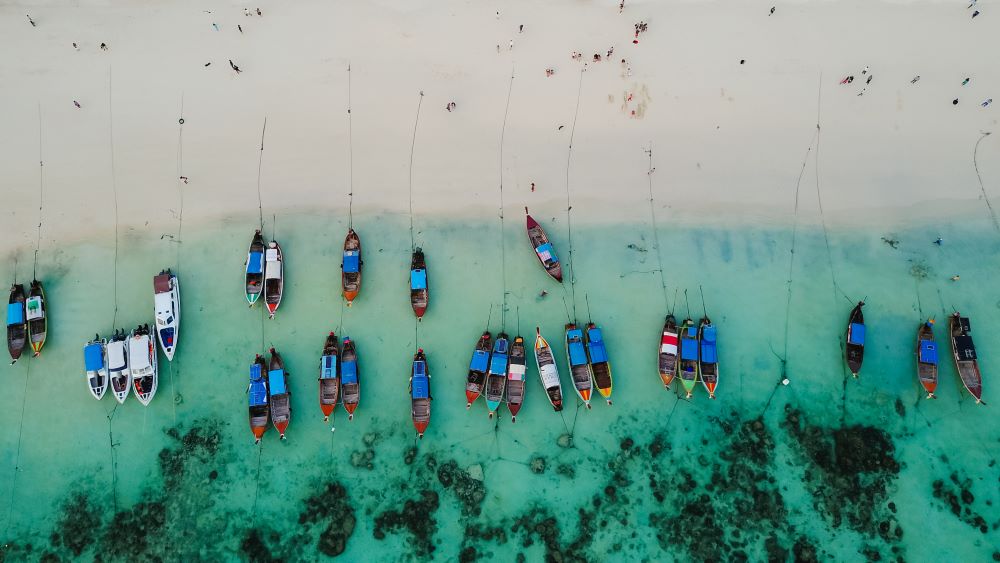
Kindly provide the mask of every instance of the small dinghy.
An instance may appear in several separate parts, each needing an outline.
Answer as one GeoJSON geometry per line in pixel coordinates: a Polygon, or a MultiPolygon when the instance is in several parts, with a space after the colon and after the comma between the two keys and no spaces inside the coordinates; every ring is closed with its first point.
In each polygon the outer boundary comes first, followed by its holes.
{"type": "Polygon", "coordinates": [[[473,352],[467,377],[466,391],[467,405],[468,410],[471,406],[482,393],[485,385],[487,372],[489,368],[489,362],[491,346],[491,335],[489,331],[484,331],[477,343],[473,352]]]}
{"type": "Polygon", "coordinates": [[[981,398],[982,390],[982,378],[978,363],[977,353],[970,333],[971,329],[969,318],[961,317],[959,312],[955,312],[950,319],[950,332],[954,362],[959,376],[963,385],[975,399],[977,404],[984,404],[981,398]]]}
{"type": "Polygon", "coordinates": [[[345,336],[340,361],[341,393],[343,406],[348,413],[349,420],[353,420],[354,413],[360,401],[360,389],[359,370],[356,350],[354,341],[345,336]]]}
{"type": "Polygon", "coordinates": [[[141,325],[133,330],[128,342],[129,353],[129,368],[131,372],[133,389],[137,398],[143,406],[148,406],[157,391],[158,383],[156,339],[150,334],[149,325],[141,325]]]}
{"type": "Polygon", "coordinates": [[[595,385],[600,393],[605,399],[608,405],[612,405],[611,395],[613,388],[612,374],[606,348],[601,329],[591,322],[587,324],[586,337],[586,343],[588,359],[590,363],[595,385]]]}
{"type": "Polygon", "coordinates": [[[281,249],[277,242],[273,240],[269,244],[265,254],[265,274],[264,287],[265,301],[269,314],[269,318],[273,318],[276,311],[280,305],[282,299],[283,289],[283,274],[282,263],[283,257],[281,249]]]}
{"type": "Polygon", "coordinates": [[[321,358],[319,376],[319,400],[321,409],[324,415],[324,422],[328,421],[337,403],[340,389],[340,383],[338,371],[338,363],[339,351],[338,338],[334,332],[330,332],[326,338],[321,358]]]}
{"type": "Polygon", "coordinates": [[[506,333],[500,332],[494,344],[486,382],[485,396],[490,418],[495,414],[503,400],[506,385],[509,356],[509,341],[506,333]]]}
{"type": "Polygon", "coordinates": [[[540,329],[536,326],[535,357],[540,379],[548,399],[556,412],[562,411],[563,405],[563,399],[561,388],[560,378],[552,350],[548,342],[540,333],[540,329]]]}
{"type": "Polygon", "coordinates": [[[269,425],[270,407],[268,397],[268,390],[265,359],[261,355],[257,354],[254,361],[250,366],[248,394],[249,420],[250,427],[255,439],[255,444],[259,444],[269,425]]]}
{"type": "Polygon", "coordinates": [[[129,346],[128,337],[123,329],[117,329],[106,345],[106,357],[108,369],[109,384],[112,392],[118,402],[123,405],[131,391],[132,383],[132,376],[129,364],[129,346]]]}
{"type": "Polygon", "coordinates": [[[507,405],[511,415],[512,423],[516,423],[516,417],[523,403],[524,398],[525,384],[524,379],[526,372],[526,356],[525,343],[523,337],[516,336],[510,348],[510,360],[507,375],[506,391],[507,395],[507,405]]]}
{"type": "Polygon", "coordinates": [[[106,342],[95,335],[94,339],[86,344],[83,349],[88,388],[95,399],[101,400],[106,392],[108,387],[108,370],[106,352],[106,342]]]}
{"type": "Polygon", "coordinates": [[[528,212],[528,208],[525,206],[527,234],[533,250],[544,269],[552,278],[561,283],[562,281],[562,269],[560,263],[548,238],[543,228],[532,217],[528,212]]]}
{"type": "Polygon", "coordinates": [[[678,376],[688,399],[693,396],[693,392],[698,380],[699,350],[698,329],[691,318],[687,318],[683,323],[681,330],[681,346],[678,376]]]}
{"type": "Polygon", "coordinates": [[[424,254],[422,249],[418,248],[413,251],[411,262],[410,281],[410,289],[411,305],[416,316],[420,320],[425,313],[429,302],[429,294],[427,273],[424,254]]]}
{"type": "Polygon", "coordinates": [[[658,354],[658,361],[659,375],[665,388],[669,388],[677,372],[679,334],[675,318],[672,314],[667,316],[664,325],[661,336],[658,354]]]}
{"type": "Polygon", "coordinates": [[[593,386],[593,377],[591,367],[588,361],[583,332],[573,323],[568,323],[565,334],[567,361],[570,369],[572,382],[577,393],[588,409],[592,408],[590,402],[593,386]]]}
{"type": "Polygon", "coordinates": [[[269,349],[270,354],[269,369],[267,378],[271,420],[279,433],[280,439],[284,440],[286,431],[290,421],[291,412],[290,399],[290,392],[287,386],[287,374],[284,369],[283,361],[273,347],[269,349]]]}
{"type": "Polygon", "coordinates": [[[47,320],[45,294],[42,284],[39,280],[33,280],[30,285],[28,296],[26,303],[26,312],[28,335],[29,340],[34,356],[37,357],[40,353],[45,344],[47,333],[47,320]]]}
{"type": "Polygon", "coordinates": [[[246,298],[250,306],[254,305],[260,297],[264,284],[264,254],[265,248],[260,229],[256,230],[249,248],[246,264],[245,273],[246,298]]]}
{"type": "Polygon", "coordinates": [[[703,317],[700,322],[699,331],[700,350],[699,361],[699,377],[709,394],[709,399],[715,399],[715,391],[718,383],[719,371],[717,349],[717,329],[708,317],[703,317]]]}
{"type": "Polygon", "coordinates": [[[13,284],[10,290],[10,294],[6,317],[7,325],[7,335],[8,349],[12,360],[12,364],[20,358],[27,341],[27,332],[25,316],[25,298],[23,285],[19,284],[13,284]]]}
{"type": "Polygon", "coordinates": [[[430,375],[423,349],[419,349],[414,356],[409,383],[409,391],[411,398],[411,415],[413,423],[419,438],[422,439],[430,420],[431,408],[430,375]]]}
{"type": "Polygon", "coordinates": [[[361,245],[360,238],[354,230],[350,229],[344,242],[342,262],[342,291],[348,307],[350,307],[359,294],[361,287],[362,274],[361,245]]]}
{"type": "Polygon", "coordinates": [[[179,334],[179,316],[180,312],[179,297],[179,282],[177,277],[168,269],[160,272],[160,274],[154,277],[154,305],[156,329],[156,335],[160,345],[168,361],[172,361],[175,351],[179,334]]]}
{"type": "Polygon", "coordinates": [[[845,354],[847,364],[854,377],[858,377],[863,361],[866,331],[862,309],[865,303],[861,300],[852,310],[850,315],[846,332],[846,341],[845,354]]]}
{"type": "Polygon", "coordinates": [[[927,394],[926,399],[936,399],[935,392],[938,380],[938,358],[936,344],[933,333],[934,319],[929,319],[918,327],[916,348],[917,366],[917,374],[919,382],[927,394]]]}

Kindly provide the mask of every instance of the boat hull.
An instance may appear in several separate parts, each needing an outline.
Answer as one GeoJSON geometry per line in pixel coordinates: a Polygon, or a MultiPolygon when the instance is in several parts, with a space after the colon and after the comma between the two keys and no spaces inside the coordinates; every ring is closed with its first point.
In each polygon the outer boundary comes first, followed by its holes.
{"type": "Polygon", "coordinates": [[[931,399],[936,398],[935,393],[938,382],[938,358],[936,345],[933,332],[933,322],[929,321],[918,326],[916,342],[917,380],[927,394],[926,398],[931,399]]]}
{"type": "Polygon", "coordinates": [[[566,326],[566,346],[567,364],[570,369],[570,373],[574,388],[578,396],[590,410],[590,403],[593,387],[593,374],[587,356],[582,331],[571,324],[566,326]]]}
{"type": "Polygon", "coordinates": [[[20,358],[27,343],[27,326],[25,318],[25,298],[23,285],[19,284],[13,284],[10,291],[7,313],[7,335],[8,349],[11,359],[15,362],[20,358]]]}
{"type": "Polygon", "coordinates": [[[548,399],[555,412],[563,410],[563,398],[559,373],[552,350],[548,342],[540,333],[540,329],[536,327],[535,356],[540,381],[548,399]]]}
{"type": "Polygon", "coordinates": [[[173,360],[179,336],[180,313],[179,294],[179,281],[176,275],[171,274],[170,270],[166,270],[154,278],[154,312],[156,336],[161,350],[169,361],[173,360]]]}
{"type": "Polygon", "coordinates": [[[39,356],[45,344],[47,335],[47,306],[44,289],[41,282],[37,280],[32,280],[26,304],[27,331],[30,344],[34,357],[39,356]]]}
{"type": "Polygon", "coordinates": [[[260,230],[256,230],[249,248],[245,265],[245,296],[250,306],[253,306],[258,300],[263,290],[264,272],[264,254],[265,248],[260,230]]]}
{"type": "Polygon", "coordinates": [[[353,302],[358,296],[361,289],[363,261],[361,259],[361,245],[360,238],[354,230],[350,229],[345,239],[341,266],[342,270],[342,293],[348,307],[352,306],[353,302]]]}
{"type": "Polygon", "coordinates": [[[975,399],[977,404],[982,404],[982,379],[977,356],[968,325],[968,319],[961,317],[955,312],[950,321],[950,330],[952,346],[952,354],[957,373],[963,386],[970,395],[975,399]]]}

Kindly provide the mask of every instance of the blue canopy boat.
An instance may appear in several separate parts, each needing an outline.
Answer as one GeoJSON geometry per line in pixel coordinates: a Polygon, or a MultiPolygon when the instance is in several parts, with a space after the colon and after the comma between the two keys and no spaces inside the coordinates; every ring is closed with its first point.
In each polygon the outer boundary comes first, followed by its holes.
{"type": "Polygon", "coordinates": [[[717,345],[717,330],[708,317],[703,317],[700,323],[700,336],[699,376],[709,395],[710,399],[714,399],[719,373],[718,368],[717,345]]]}
{"type": "Polygon", "coordinates": [[[356,351],[354,341],[345,336],[340,359],[341,392],[342,402],[349,415],[349,420],[352,420],[356,409],[360,400],[360,390],[359,371],[356,351]]]}
{"type": "Polygon", "coordinates": [[[612,405],[611,396],[613,388],[612,374],[606,348],[601,329],[591,322],[587,326],[587,350],[595,385],[600,393],[606,400],[608,405],[612,405]]]}
{"type": "Polygon", "coordinates": [[[411,398],[411,415],[414,426],[418,434],[418,438],[422,438],[430,421],[430,403],[431,399],[430,390],[430,376],[423,349],[419,349],[414,356],[409,383],[409,391],[411,398]]]}
{"type": "Polygon", "coordinates": [[[338,371],[338,363],[339,351],[338,338],[334,332],[330,332],[326,338],[320,363],[319,384],[319,403],[324,416],[324,422],[328,421],[337,403],[340,389],[340,383],[338,371]]]}
{"type": "Polygon", "coordinates": [[[416,248],[412,254],[410,278],[411,305],[417,318],[420,320],[426,311],[429,301],[429,296],[428,281],[424,254],[421,248],[416,248]]]}
{"type": "Polygon", "coordinates": [[[591,367],[588,359],[583,337],[583,332],[574,323],[566,324],[566,345],[567,359],[574,388],[589,410],[591,408],[590,401],[593,387],[591,367]]]}
{"type": "Polygon", "coordinates": [[[528,212],[528,208],[525,206],[526,218],[526,224],[527,234],[533,250],[542,266],[552,278],[561,283],[562,281],[562,269],[553,247],[541,225],[535,221],[528,212]]]}
{"type": "Polygon", "coordinates": [[[851,371],[853,376],[857,377],[862,366],[866,333],[862,308],[866,304],[861,300],[852,310],[850,315],[846,333],[846,342],[845,353],[848,366],[851,371]]]}
{"type": "Polygon", "coordinates": [[[265,368],[265,359],[257,353],[254,362],[250,365],[248,395],[249,417],[250,427],[255,438],[255,443],[259,443],[268,427],[269,419],[269,407],[267,378],[265,368]]]}
{"type": "Polygon", "coordinates": [[[342,285],[343,295],[347,303],[349,308],[361,290],[361,269],[362,267],[360,238],[354,230],[350,229],[346,237],[343,250],[342,267],[342,285]]]}
{"type": "Polygon", "coordinates": [[[105,347],[106,342],[100,339],[96,334],[95,338],[86,344],[83,349],[84,353],[85,367],[87,377],[88,387],[95,399],[100,400],[102,399],[108,387],[108,371],[105,347]]]}
{"type": "Polygon", "coordinates": [[[6,317],[8,349],[13,363],[19,359],[27,342],[27,329],[25,315],[25,298],[23,284],[13,284],[10,290],[10,294],[6,317]]]}
{"type": "Polygon", "coordinates": [[[272,347],[269,351],[271,355],[267,379],[271,419],[275,427],[278,431],[281,439],[285,439],[286,428],[290,422],[291,409],[290,402],[290,392],[287,387],[286,374],[281,357],[272,347]]]}
{"type": "Polygon", "coordinates": [[[486,380],[486,376],[489,366],[489,362],[491,346],[491,335],[489,331],[484,331],[477,343],[474,349],[470,363],[470,367],[467,376],[466,392],[467,402],[467,409],[471,408],[472,403],[482,394],[486,380]]]}
{"type": "Polygon", "coordinates": [[[489,411],[489,418],[493,417],[503,400],[507,377],[507,371],[509,359],[509,342],[507,334],[500,332],[494,344],[487,375],[485,397],[489,411]]]}
{"type": "Polygon", "coordinates": [[[247,259],[245,266],[245,283],[246,299],[251,306],[254,305],[259,298],[263,289],[264,271],[264,244],[260,229],[256,230],[249,248],[247,259]]]}
{"type": "Polygon", "coordinates": [[[682,324],[680,333],[681,341],[680,358],[678,376],[686,393],[686,398],[690,399],[698,380],[699,358],[699,350],[698,329],[691,318],[686,318],[682,324]]]}
{"type": "Polygon", "coordinates": [[[918,380],[927,394],[928,399],[936,398],[935,393],[938,377],[938,355],[933,332],[934,320],[930,319],[918,326],[916,351],[917,359],[917,370],[918,380]]]}

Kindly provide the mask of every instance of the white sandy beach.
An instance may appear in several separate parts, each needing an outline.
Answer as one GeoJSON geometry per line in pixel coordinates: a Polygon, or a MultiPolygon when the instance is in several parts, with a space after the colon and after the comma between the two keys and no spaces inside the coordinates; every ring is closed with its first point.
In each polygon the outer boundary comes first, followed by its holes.
{"type": "MultiPolygon", "coordinates": [[[[121,221],[130,227],[157,229],[173,223],[183,186],[185,224],[257,215],[256,181],[261,125],[268,117],[262,177],[264,216],[305,208],[346,214],[349,188],[348,63],[352,66],[353,154],[355,213],[406,213],[411,135],[423,90],[412,175],[415,211],[419,214],[491,216],[498,204],[501,129],[511,72],[514,76],[504,142],[503,181],[509,216],[527,204],[551,216],[565,207],[567,151],[580,92],[570,177],[575,219],[646,217],[646,145],[654,143],[654,186],[666,221],[790,221],[795,185],[820,115],[820,177],[828,223],[901,223],[920,218],[951,221],[965,213],[986,214],[972,158],[980,133],[996,129],[1000,95],[995,49],[1000,30],[1000,3],[983,1],[974,20],[965,2],[783,2],[769,16],[770,2],[627,2],[621,15],[614,0],[533,2],[156,2],[17,2],[0,4],[0,29],[5,55],[0,61],[0,168],[3,172],[2,236],[22,250],[33,247],[37,220],[39,103],[45,167],[45,244],[109,234],[113,224],[111,130],[121,221]],[[178,135],[183,97],[183,166],[178,165],[178,135]],[[649,28],[633,45],[634,24],[642,20],[649,28]],[[263,16],[244,16],[244,7],[261,9],[263,16]],[[238,75],[229,67],[229,58],[244,71],[238,75]]],[[[977,161],[988,195],[1000,191],[1000,134],[982,141],[977,161]]],[[[810,159],[803,181],[800,218],[816,219],[815,172],[810,159]]]]}

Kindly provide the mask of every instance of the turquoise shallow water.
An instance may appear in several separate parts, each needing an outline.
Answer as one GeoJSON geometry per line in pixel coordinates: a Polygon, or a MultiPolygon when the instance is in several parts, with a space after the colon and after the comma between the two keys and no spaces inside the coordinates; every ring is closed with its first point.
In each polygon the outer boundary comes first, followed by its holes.
{"type": "MultiPolygon", "coordinates": [[[[553,414],[529,358],[527,398],[517,422],[488,420],[482,401],[466,412],[463,389],[470,352],[493,307],[490,330],[501,330],[502,275],[495,222],[417,221],[416,243],[426,250],[432,295],[425,321],[416,325],[407,299],[408,221],[398,217],[357,217],[365,253],[364,291],[352,309],[342,308],[339,292],[339,252],[347,224],[340,218],[303,214],[278,218],[278,236],[286,255],[286,294],[274,321],[245,306],[241,291],[243,262],[255,217],[185,228],[182,245],[141,229],[123,232],[118,271],[118,326],[151,321],[151,276],[169,265],[180,275],[183,312],[178,354],[170,365],[161,357],[161,388],[150,407],[90,398],[82,374],[82,343],[96,331],[111,331],[114,249],[109,240],[85,240],[65,249],[43,249],[37,265],[50,299],[50,339],[41,357],[6,367],[7,403],[0,413],[0,527],[4,559],[217,560],[310,560],[336,554],[351,560],[378,558],[492,560],[856,560],[865,558],[973,561],[999,557],[999,417],[994,406],[977,406],[959,389],[952,365],[943,361],[938,401],[924,401],[914,376],[913,333],[924,315],[944,320],[953,307],[970,316],[982,363],[986,403],[996,401],[1000,307],[991,276],[999,239],[986,219],[939,231],[830,231],[835,291],[822,230],[799,227],[789,300],[789,226],[677,228],[664,219],[660,232],[668,290],[663,292],[649,224],[574,224],[577,317],[591,316],[604,327],[615,376],[614,407],[596,400],[590,412],[575,404],[564,364],[561,368],[569,408],[553,414]],[[678,313],[701,315],[699,284],[720,331],[721,378],[716,402],[700,390],[691,401],[680,400],[660,385],[653,353],[668,304],[679,286],[678,313]],[[291,377],[293,417],[285,443],[271,429],[257,448],[246,423],[247,365],[272,344],[284,355],[291,377]],[[323,424],[314,381],[324,337],[330,329],[357,341],[363,400],[353,422],[340,409],[332,423],[323,424]],[[421,442],[413,435],[406,389],[410,359],[417,344],[427,350],[434,396],[431,427],[421,442]],[[866,297],[869,344],[861,379],[846,381],[839,341],[851,304],[866,297]]],[[[537,324],[563,357],[562,330],[574,294],[548,279],[527,247],[521,216],[510,212],[506,230],[508,310],[502,328],[528,337],[537,324]]],[[[537,209],[564,261],[569,256],[563,220],[537,209]]],[[[12,263],[4,263],[0,275],[13,279],[12,263]]]]}

